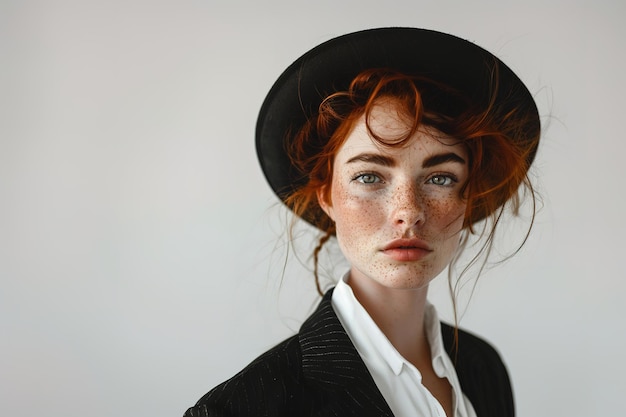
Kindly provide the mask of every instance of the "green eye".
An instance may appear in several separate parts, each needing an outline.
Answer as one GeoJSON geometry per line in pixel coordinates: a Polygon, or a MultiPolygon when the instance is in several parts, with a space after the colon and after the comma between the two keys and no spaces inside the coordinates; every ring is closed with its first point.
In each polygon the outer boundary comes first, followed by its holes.
{"type": "Polygon", "coordinates": [[[380,179],[377,175],[373,174],[360,174],[354,179],[357,181],[364,184],[373,184],[379,182],[380,182],[380,179]]]}
{"type": "Polygon", "coordinates": [[[445,175],[435,175],[429,179],[429,182],[435,185],[442,186],[447,186],[452,184],[455,180],[449,176],[445,175]]]}

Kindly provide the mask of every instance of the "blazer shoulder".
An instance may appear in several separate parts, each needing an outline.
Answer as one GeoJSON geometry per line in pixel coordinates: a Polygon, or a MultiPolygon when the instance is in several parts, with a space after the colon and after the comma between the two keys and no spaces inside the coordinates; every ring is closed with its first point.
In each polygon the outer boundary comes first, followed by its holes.
{"type": "Polygon", "coordinates": [[[287,403],[288,398],[294,395],[294,387],[298,386],[302,377],[301,372],[301,354],[298,335],[289,338],[262,354],[231,378],[212,389],[199,400],[194,407],[187,410],[184,417],[252,416],[279,415],[287,403]]]}
{"type": "Polygon", "coordinates": [[[465,330],[458,329],[458,339],[455,344],[455,332],[453,327],[442,323],[442,334],[447,351],[454,364],[462,389],[469,399],[479,417],[496,416],[514,416],[514,400],[509,375],[505,364],[496,348],[484,339],[465,330]]]}
{"type": "Polygon", "coordinates": [[[393,415],[332,308],[330,290],[323,298],[317,309],[302,325],[299,333],[279,344],[257,358],[236,375],[213,389],[199,400],[197,404],[186,412],[185,417],[224,417],[228,416],[247,417],[288,417],[339,416],[380,417],[393,415]]]}
{"type": "Polygon", "coordinates": [[[490,367],[494,365],[500,365],[504,366],[501,356],[495,347],[485,339],[475,334],[461,328],[457,329],[458,338],[455,342],[455,328],[442,322],[442,335],[446,349],[450,355],[452,359],[460,359],[474,362],[475,361],[482,365],[487,365],[490,367]]]}

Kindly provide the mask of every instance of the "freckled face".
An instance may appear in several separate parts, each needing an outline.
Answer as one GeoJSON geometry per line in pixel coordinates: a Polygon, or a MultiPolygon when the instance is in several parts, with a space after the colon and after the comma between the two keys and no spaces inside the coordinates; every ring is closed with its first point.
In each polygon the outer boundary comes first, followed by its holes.
{"type": "MultiPolygon", "coordinates": [[[[343,253],[351,265],[350,280],[368,284],[376,283],[391,288],[423,288],[449,264],[458,247],[466,204],[459,191],[468,176],[467,153],[464,147],[435,129],[419,130],[410,140],[407,146],[394,148],[382,148],[374,143],[368,134],[363,116],[358,122],[335,157],[329,202],[319,193],[320,205],[335,222],[337,239],[343,253]]],[[[383,102],[373,109],[370,120],[372,130],[383,137],[398,137],[406,128],[399,118],[392,103],[383,102]]]]}

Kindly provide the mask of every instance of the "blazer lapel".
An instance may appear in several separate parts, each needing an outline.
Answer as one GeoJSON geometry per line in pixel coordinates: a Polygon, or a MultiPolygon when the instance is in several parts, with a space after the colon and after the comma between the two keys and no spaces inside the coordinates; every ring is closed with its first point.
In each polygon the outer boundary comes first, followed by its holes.
{"type": "Polygon", "coordinates": [[[383,416],[392,417],[393,414],[376,385],[366,366],[345,331],[331,305],[332,289],[325,295],[316,311],[305,321],[300,330],[299,337],[302,355],[302,369],[304,377],[319,384],[323,385],[325,389],[336,392],[342,400],[327,406],[337,411],[337,415],[345,415],[346,411],[359,416],[383,416]],[[344,414],[339,414],[339,409],[344,414]]]}

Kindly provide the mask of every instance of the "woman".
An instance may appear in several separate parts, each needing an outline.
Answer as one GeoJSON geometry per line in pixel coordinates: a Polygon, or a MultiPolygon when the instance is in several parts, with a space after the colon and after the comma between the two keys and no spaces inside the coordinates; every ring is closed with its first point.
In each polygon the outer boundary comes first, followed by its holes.
{"type": "Polygon", "coordinates": [[[488,254],[500,216],[507,206],[518,209],[520,184],[534,196],[526,175],[538,147],[540,125],[535,103],[521,81],[504,64],[488,52],[464,40],[438,32],[407,28],[386,28],[363,31],[336,38],[309,51],[288,68],[273,86],[260,112],[257,128],[257,152],[270,186],[295,214],[323,232],[314,254],[316,269],[319,250],[333,236],[351,267],[332,290],[326,292],[317,310],[304,323],[298,333],[256,359],[237,375],[207,393],[185,416],[514,416],[513,396],[506,368],[494,349],[478,337],[439,322],[435,309],[426,300],[429,283],[458,258],[471,234],[484,237],[481,253],[488,254]]]}

